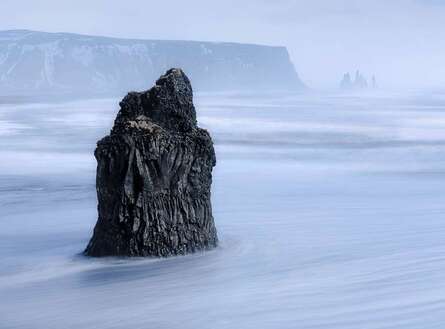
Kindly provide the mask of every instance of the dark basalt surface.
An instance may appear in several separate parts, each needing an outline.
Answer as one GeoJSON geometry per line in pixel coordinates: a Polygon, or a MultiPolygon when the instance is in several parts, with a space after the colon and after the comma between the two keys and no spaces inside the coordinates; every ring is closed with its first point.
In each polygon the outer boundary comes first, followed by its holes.
{"type": "Polygon", "coordinates": [[[92,237],[85,251],[86,256],[168,256],[189,253],[215,247],[218,241],[212,213],[210,194],[212,179],[212,170],[216,163],[215,154],[211,137],[207,131],[197,126],[192,89],[189,79],[180,69],[171,69],[158,79],[154,87],[144,92],[131,92],[120,103],[120,109],[110,134],[99,141],[95,153],[97,161],[97,172],[98,220],[92,237]]]}

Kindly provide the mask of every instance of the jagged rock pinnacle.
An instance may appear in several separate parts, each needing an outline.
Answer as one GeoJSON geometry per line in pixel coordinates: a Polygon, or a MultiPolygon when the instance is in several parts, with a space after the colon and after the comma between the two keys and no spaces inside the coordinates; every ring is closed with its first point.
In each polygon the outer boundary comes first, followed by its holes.
{"type": "Polygon", "coordinates": [[[208,132],[197,126],[192,89],[189,79],[181,69],[171,69],[158,79],[154,87],[144,92],[130,92],[120,103],[120,109],[110,134],[99,141],[95,154],[98,163],[96,184],[97,188],[99,217],[92,237],[85,251],[86,256],[167,256],[187,253],[215,247],[218,241],[211,208],[210,193],[212,178],[212,169],[216,162],[212,140],[208,132]]]}

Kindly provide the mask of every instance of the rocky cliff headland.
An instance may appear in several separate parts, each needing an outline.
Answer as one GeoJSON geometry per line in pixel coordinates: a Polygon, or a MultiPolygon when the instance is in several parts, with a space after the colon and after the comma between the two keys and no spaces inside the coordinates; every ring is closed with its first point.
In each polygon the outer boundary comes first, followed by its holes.
{"type": "Polygon", "coordinates": [[[290,59],[287,49],[283,47],[248,44],[211,42],[127,39],[82,35],[67,33],[51,33],[23,30],[0,31],[0,95],[39,95],[43,94],[58,95],[122,95],[129,90],[141,90],[153,82],[170,67],[182,67],[192,80],[194,89],[200,91],[295,91],[304,87],[290,59]]]}

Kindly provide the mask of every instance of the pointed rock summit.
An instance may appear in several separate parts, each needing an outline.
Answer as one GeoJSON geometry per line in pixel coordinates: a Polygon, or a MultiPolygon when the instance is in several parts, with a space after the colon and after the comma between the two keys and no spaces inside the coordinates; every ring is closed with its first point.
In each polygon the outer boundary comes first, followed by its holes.
{"type": "Polygon", "coordinates": [[[218,241],[217,234],[212,214],[210,191],[212,180],[212,170],[216,163],[215,154],[211,137],[207,131],[197,126],[192,89],[189,79],[181,69],[171,69],[158,79],[154,87],[144,92],[130,92],[120,103],[120,109],[110,134],[99,141],[95,153],[98,165],[96,182],[98,201],[98,218],[93,235],[85,251],[86,256],[154,256],[163,257],[189,253],[215,247],[218,241]]]}

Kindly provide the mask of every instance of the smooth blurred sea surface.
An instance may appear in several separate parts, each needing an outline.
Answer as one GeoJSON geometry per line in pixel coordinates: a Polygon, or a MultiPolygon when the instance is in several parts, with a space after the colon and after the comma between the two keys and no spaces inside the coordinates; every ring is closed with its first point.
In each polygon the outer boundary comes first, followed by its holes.
{"type": "Polygon", "coordinates": [[[210,252],[166,259],[89,259],[80,255],[91,235],[96,219],[95,170],[94,148],[97,140],[109,132],[118,109],[118,98],[48,103],[0,103],[0,329],[182,328],[230,329],[234,328],[419,329],[444,328],[445,317],[445,95],[437,94],[317,95],[269,94],[265,95],[199,94],[195,96],[199,125],[210,130],[215,142],[217,154],[212,197],[215,218],[221,242],[220,247],[210,252]]]}

